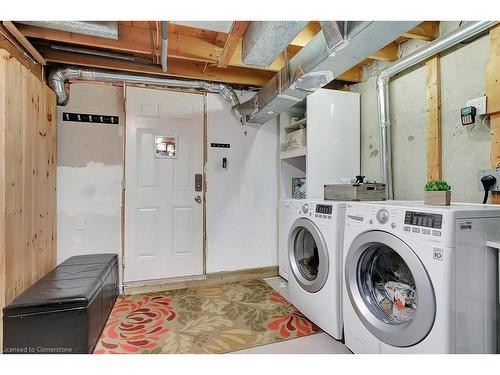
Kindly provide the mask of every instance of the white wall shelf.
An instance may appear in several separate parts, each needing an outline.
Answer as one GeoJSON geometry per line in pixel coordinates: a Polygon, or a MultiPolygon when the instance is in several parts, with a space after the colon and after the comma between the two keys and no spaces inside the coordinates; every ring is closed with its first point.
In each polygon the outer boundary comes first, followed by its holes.
{"type": "Polygon", "coordinates": [[[348,92],[324,89],[319,89],[299,105],[286,112],[280,113],[280,145],[286,144],[286,133],[291,129],[305,127],[307,144],[306,146],[280,152],[280,199],[287,199],[292,197],[292,179],[298,177],[306,178],[305,192],[308,199],[323,199],[323,185],[331,183],[341,183],[343,178],[351,178],[359,174],[360,166],[360,94],[348,92]],[[292,117],[302,118],[300,120],[290,123],[292,117]]]}
{"type": "Polygon", "coordinates": [[[307,147],[305,146],[289,150],[283,151],[280,152],[280,159],[283,160],[297,157],[306,156],[307,152],[307,147]]]}

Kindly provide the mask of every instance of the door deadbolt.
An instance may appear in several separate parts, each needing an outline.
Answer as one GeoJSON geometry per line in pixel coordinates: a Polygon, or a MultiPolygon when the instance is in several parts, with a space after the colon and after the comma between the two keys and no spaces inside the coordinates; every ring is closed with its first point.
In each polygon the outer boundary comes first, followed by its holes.
{"type": "Polygon", "coordinates": [[[198,202],[196,203],[201,204],[201,200],[202,201],[200,196],[199,195],[194,198],[195,202],[198,202]]]}
{"type": "Polygon", "coordinates": [[[201,192],[203,189],[203,175],[201,174],[195,174],[195,191],[197,192],[201,192]]]}

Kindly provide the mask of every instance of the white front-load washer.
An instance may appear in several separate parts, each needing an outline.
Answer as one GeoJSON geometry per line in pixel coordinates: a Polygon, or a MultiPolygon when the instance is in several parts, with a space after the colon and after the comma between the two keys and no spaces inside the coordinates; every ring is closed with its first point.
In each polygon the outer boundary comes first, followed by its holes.
{"type": "Polygon", "coordinates": [[[341,298],[341,271],[342,257],[343,229],[345,214],[345,203],[327,201],[303,200],[301,201],[292,201],[289,206],[291,223],[288,239],[288,249],[289,267],[288,288],[290,301],[307,317],[324,331],[336,339],[342,339],[343,333],[341,298]]]}
{"type": "Polygon", "coordinates": [[[498,255],[496,250],[487,246],[488,234],[497,234],[500,230],[500,206],[453,204],[449,206],[427,206],[420,202],[387,201],[380,203],[351,203],[347,204],[343,255],[344,263],[343,304],[345,343],[350,350],[356,353],[496,353],[497,262],[498,255]]]}

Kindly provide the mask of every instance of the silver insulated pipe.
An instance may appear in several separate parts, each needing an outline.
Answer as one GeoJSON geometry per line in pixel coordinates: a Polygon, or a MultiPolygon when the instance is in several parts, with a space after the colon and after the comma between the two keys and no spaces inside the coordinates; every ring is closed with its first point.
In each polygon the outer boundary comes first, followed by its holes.
{"type": "Polygon", "coordinates": [[[167,70],[167,64],[168,44],[168,31],[167,22],[165,21],[161,21],[162,46],[161,57],[162,72],[166,72],[167,70]]]}
{"type": "Polygon", "coordinates": [[[49,76],[48,81],[49,85],[56,94],[58,105],[65,106],[69,99],[69,87],[65,85],[71,80],[114,82],[140,84],[174,88],[201,89],[208,92],[220,94],[228,103],[234,116],[243,124],[245,118],[239,112],[237,108],[240,102],[236,92],[229,86],[225,84],[200,81],[179,80],[175,79],[155,77],[145,75],[111,71],[90,68],[86,68],[70,66],[58,68],[52,71],[49,76]]]}
{"type": "Polygon", "coordinates": [[[379,128],[380,154],[380,171],[382,182],[386,184],[386,192],[387,198],[392,199],[393,195],[392,167],[391,152],[390,129],[391,122],[390,113],[390,102],[388,86],[390,78],[406,69],[448,49],[453,46],[482,32],[495,25],[498,21],[480,21],[467,24],[442,37],[435,40],[424,47],[391,64],[378,75],[376,84],[377,90],[378,106],[379,128]]]}
{"type": "Polygon", "coordinates": [[[18,23],[38,27],[51,29],[92,36],[111,39],[118,40],[118,22],[114,21],[15,21],[18,23]]]}

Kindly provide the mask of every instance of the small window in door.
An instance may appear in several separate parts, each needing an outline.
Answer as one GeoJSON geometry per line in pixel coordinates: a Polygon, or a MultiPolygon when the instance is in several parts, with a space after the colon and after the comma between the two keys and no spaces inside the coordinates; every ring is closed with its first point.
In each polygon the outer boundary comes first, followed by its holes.
{"type": "Polygon", "coordinates": [[[173,136],[155,136],[155,158],[177,158],[177,137],[173,136]]]}

